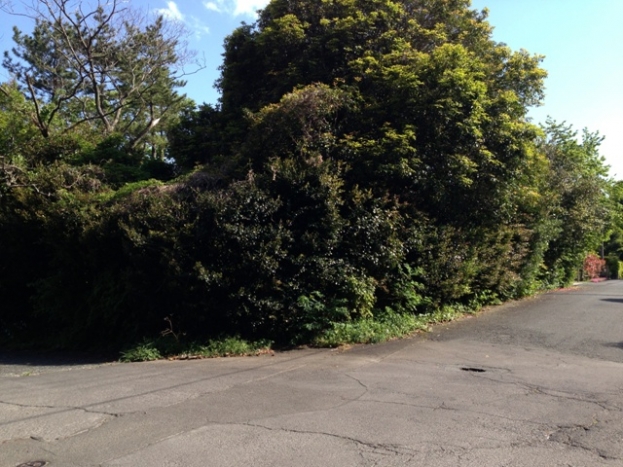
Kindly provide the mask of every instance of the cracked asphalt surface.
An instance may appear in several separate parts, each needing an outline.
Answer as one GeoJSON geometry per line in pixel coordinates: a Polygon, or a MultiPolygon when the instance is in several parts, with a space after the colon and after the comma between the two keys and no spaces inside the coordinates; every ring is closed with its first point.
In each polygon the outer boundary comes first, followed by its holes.
{"type": "Polygon", "coordinates": [[[404,340],[343,350],[306,349],[257,357],[127,364],[8,355],[0,356],[0,467],[14,467],[38,460],[57,467],[202,466],[313,466],[564,467],[623,466],[623,280],[582,286],[499,307],[404,340]]]}

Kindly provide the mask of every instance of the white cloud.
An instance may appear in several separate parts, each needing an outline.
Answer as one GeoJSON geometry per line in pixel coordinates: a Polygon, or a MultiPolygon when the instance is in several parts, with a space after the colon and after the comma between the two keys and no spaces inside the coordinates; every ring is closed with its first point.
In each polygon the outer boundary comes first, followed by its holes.
{"type": "Polygon", "coordinates": [[[188,17],[181,12],[174,1],[167,1],[167,8],[156,9],[155,12],[168,20],[183,23],[194,36],[197,40],[203,36],[209,34],[210,31],[208,27],[203,24],[200,20],[192,16],[188,17]]]}
{"type": "Polygon", "coordinates": [[[246,16],[255,17],[258,10],[263,8],[267,5],[269,0],[212,0],[204,2],[204,5],[206,9],[220,13],[227,13],[233,16],[246,16]]]}
{"type": "Polygon", "coordinates": [[[255,16],[257,11],[258,10],[264,7],[268,4],[268,0],[234,0],[235,7],[234,11],[234,15],[244,15],[255,16]]]}
{"type": "MultiPolygon", "coordinates": [[[[223,11],[221,6],[214,2],[205,2],[204,5],[206,9],[220,13],[224,12],[223,11]]],[[[221,4],[223,3],[221,2],[220,2],[221,4]]]]}
{"type": "Polygon", "coordinates": [[[167,8],[162,8],[156,10],[158,14],[170,20],[178,21],[183,22],[184,20],[184,15],[180,11],[177,5],[174,1],[168,1],[167,4],[167,8]]]}
{"type": "Polygon", "coordinates": [[[191,17],[189,21],[187,21],[188,27],[192,30],[194,35],[196,39],[200,39],[201,37],[210,33],[210,30],[208,26],[206,26],[200,21],[197,18],[191,17]]]}

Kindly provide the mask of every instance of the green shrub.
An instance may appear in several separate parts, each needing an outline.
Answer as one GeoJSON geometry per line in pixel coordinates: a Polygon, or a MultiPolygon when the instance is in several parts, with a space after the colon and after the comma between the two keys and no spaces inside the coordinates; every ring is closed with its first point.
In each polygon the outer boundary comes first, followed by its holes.
{"type": "Polygon", "coordinates": [[[418,330],[425,330],[427,325],[422,319],[410,314],[399,314],[387,307],[375,317],[360,318],[347,322],[336,322],[313,339],[313,344],[320,347],[333,347],[345,344],[366,343],[376,343],[386,341],[395,338],[403,337],[418,330]]]}
{"type": "Polygon", "coordinates": [[[266,352],[270,350],[271,345],[270,341],[263,340],[252,342],[236,337],[230,337],[226,338],[211,340],[206,344],[202,345],[193,344],[186,350],[180,354],[181,357],[194,356],[198,356],[206,358],[236,356],[254,355],[266,352]]]}
{"type": "Polygon", "coordinates": [[[235,356],[255,355],[269,351],[271,343],[265,340],[253,342],[246,341],[238,337],[229,337],[207,341],[206,345],[194,342],[186,343],[181,342],[176,339],[162,337],[154,340],[145,339],[140,343],[121,352],[120,360],[126,362],[151,361],[166,358],[184,359],[193,358],[209,358],[235,356]]]}
{"type": "Polygon", "coordinates": [[[614,279],[618,279],[623,278],[623,262],[619,260],[618,254],[614,253],[610,253],[606,258],[606,265],[608,272],[610,278],[614,279]]]}
{"type": "Polygon", "coordinates": [[[138,191],[139,190],[144,188],[148,188],[162,186],[163,182],[159,180],[153,179],[148,179],[134,182],[130,182],[125,184],[121,186],[116,190],[112,199],[116,200],[127,196],[138,191]]]}
{"type": "Polygon", "coordinates": [[[125,350],[121,352],[121,361],[130,362],[152,361],[162,359],[163,356],[158,349],[154,341],[144,340],[143,342],[131,348],[125,350]]]}

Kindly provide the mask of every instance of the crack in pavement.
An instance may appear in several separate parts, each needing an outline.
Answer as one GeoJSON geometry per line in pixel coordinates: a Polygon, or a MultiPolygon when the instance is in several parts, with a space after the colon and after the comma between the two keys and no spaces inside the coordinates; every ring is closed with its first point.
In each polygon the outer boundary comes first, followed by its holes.
{"type": "MultiPolygon", "coordinates": [[[[54,412],[43,414],[29,416],[7,422],[0,422],[0,427],[24,421],[28,421],[42,417],[64,413],[73,410],[80,410],[89,413],[109,415],[115,417],[123,415],[123,413],[118,414],[94,411],[88,407],[93,407],[125,401],[132,399],[160,393],[164,391],[186,387],[203,382],[259,370],[273,367],[280,364],[286,364],[311,357],[323,352],[319,351],[303,355],[279,362],[273,362],[262,366],[242,369],[204,378],[201,378],[175,385],[171,385],[153,390],[97,402],[79,407],[34,406],[5,401],[0,401],[0,404],[12,405],[25,408],[61,409],[54,412]]],[[[232,384],[220,390],[219,392],[226,391],[234,387],[247,385],[257,381],[265,380],[273,376],[296,370],[305,366],[305,364],[296,366],[296,367],[278,371],[269,375],[249,379],[238,383],[232,384]]],[[[203,392],[199,392],[192,397],[197,398],[212,394],[212,391],[203,392]]]]}
{"type": "Polygon", "coordinates": [[[520,418],[515,418],[493,414],[486,412],[462,408],[452,407],[445,405],[445,402],[435,406],[414,404],[404,403],[392,401],[383,401],[371,399],[366,399],[359,402],[369,402],[379,404],[394,405],[425,409],[433,411],[442,410],[478,415],[494,419],[505,420],[511,422],[519,422],[536,426],[549,427],[552,425],[548,423],[520,418]]]}
{"type": "Polygon", "coordinates": [[[24,417],[13,421],[0,423],[0,425],[6,425],[19,422],[24,421],[43,416],[55,415],[72,411],[80,411],[92,414],[104,415],[115,418],[124,415],[121,413],[115,413],[95,410],[80,406],[57,406],[37,405],[23,404],[4,401],[0,401],[0,404],[9,406],[13,406],[23,408],[57,410],[55,411],[36,415],[29,417],[24,417]]]}
{"type": "Polygon", "coordinates": [[[493,382],[508,385],[517,386],[536,393],[550,397],[567,400],[571,400],[596,405],[604,410],[614,410],[621,411],[621,408],[606,401],[583,398],[581,394],[550,389],[539,385],[534,385],[518,381],[506,381],[482,375],[484,373],[470,373],[470,377],[475,378],[484,379],[493,382]]]}
{"type": "Polygon", "coordinates": [[[351,374],[345,373],[344,372],[344,376],[353,380],[361,386],[364,390],[364,391],[361,396],[354,400],[358,399],[364,395],[369,392],[369,390],[368,386],[359,379],[351,374]]]}
{"type": "MultiPolygon", "coordinates": [[[[354,444],[362,449],[358,449],[358,454],[367,465],[368,461],[363,455],[367,453],[371,453],[379,455],[392,456],[398,455],[404,456],[414,457],[421,452],[399,445],[367,442],[356,438],[325,432],[319,432],[307,430],[298,430],[278,427],[278,428],[268,426],[250,422],[242,423],[228,423],[206,420],[206,424],[199,428],[226,426],[256,428],[273,432],[279,432],[306,435],[312,435],[325,436],[354,444]]],[[[101,463],[99,467],[104,467],[110,463],[122,458],[133,455],[150,447],[155,446],[165,441],[197,430],[197,428],[186,431],[178,432],[159,439],[137,448],[134,452],[126,453],[120,457],[116,457],[108,459],[101,463]]]]}
{"type": "MultiPolygon", "coordinates": [[[[503,449],[507,447],[510,447],[514,449],[531,448],[535,448],[548,442],[549,440],[540,441],[535,439],[534,441],[503,443],[493,446],[476,446],[462,449],[465,451],[457,456],[457,465],[462,465],[461,462],[465,460],[465,457],[477,451],[487,451],[503,449]]],[[[597,450],[593,450],[580,445],[576,445],[569,443],[560,442],[560,443],[569,447],[579,449],[592,455],[595,455],[604,460],[621,460],[618,458],[604,455],[597,450]]],[[[467,459],[470,464],[468,465],[472,465],[473,459],[467,459]]],[[[570,467],[573,465],[571,464],[566,464],[570,467]]]]}
{"type": "MultiPolygon", "coordinates": [[[[470,451],[471,449],[466,447],[453,444],[448,444],[444,445],[431,443],[423,443],[427,449],[414,449],[403,445],[371,442],[352,437],[327,432],[306,430],[299,430],[290,428],[278,427],[272,427],[250,422],[246,423],[240,423],[224,424],[231,426],[244,426],[254,428],[258,428],[274,432],[279,432],[308,435],[315,435],[324,436],[352,443],[365,450],[359,452],[366,452],[380,455],[393,456],[399,455],[414,458],[419,455],[426,454],[426,455],[460,451],[470,451]]],[[[498,449],[506,446],[507,444],[491,438],[482,438],[499,444],[495,446],[478,448],[476,449],[498,449]]],[[[530,446],[530,443],[509,443],[508,446],[530,446]]],[[[214,425],[223,425],[221,422],[214,425]]]]}
{"type": "Polygon", "coordinates": [[[620,407],[611,404],[606,401],[593,400],[584,398],[582,398],[580,394],[574,393],[568,393],[561,391],[556,391],[541,387],[542,386],[534,386],[526,385],[526,387],[530,387],[536,393],[559,399],[569,400],[596,405],[602,409],[608,411],[613,410],[621,411],[620,407]],[[560,394],[555,394],[554,392],[558,393],[560,394]]]}
{"type": "Polygon", "coordinates": [[[352,443],[363,448],[367,448],[376,453],[386,453],[392,455],[415,455],[420,452],[401,445],[388,444],[382,443],[374,443],[343,435],[339,435],[334,433],[305,430],[299,430],[280,427],[277,428],[259,424],[248,422],[246,423],[239,423],[225,424],[232,426],[244,426],[254,428],[258,428],[270,431],[278,432],[324,436],[352,443]]]}
{"type": "Polygon", "coordinates": [[[601,422],[599,420],[595,419],[591,425],[556,425],[557,430],[548,435],[548,441],[583,450],[592,454],[596,455],[605,460],[621,460],[621,457],[609,455],[605,450],[595,447],[586,446],[582,441],[583,436],[597,429],[601,422]]]}
{"type": "MultiPolygon", "coordinates": [[[[354,398],[348,398],[344,397],[342,398],[345,402],[330,408],[331,410],[343,407],[347,405],[361,400],[370,391],[367,385],[366,385],[359,379],[354,376],[344,372],[344,376],[355,381],[359,386],[363,388],[363,392],[354,398]]],[[[322,409],[325,410],[330,410],[328,409],[322,409]]]]}
{"type": "Polygon", "coordinates": [[[385,405],[393,405],[424,409],[430,410],[432,411],[439,410],[458,411],[459,409],[454,408],[446,406],[444,402],[440,404],[436,405],[426,405],[409,403],[405,402],[387,401],[380,400],[374,399],[364,399],[362,400],[358,399],[351,402],[371,403],[385,405]]]}

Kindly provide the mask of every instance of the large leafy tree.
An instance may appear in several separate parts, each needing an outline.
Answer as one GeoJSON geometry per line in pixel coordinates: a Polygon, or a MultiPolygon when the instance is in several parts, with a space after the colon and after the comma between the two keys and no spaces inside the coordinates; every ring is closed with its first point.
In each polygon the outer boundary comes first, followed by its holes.
{"type": "Polygon", "coordinates": [[[100,139],[116,134],[122,135],[126,149],[135,149],[164,125],[168,117],[176,113],[183,98],[176,90],[184,84],[178,71],[183,52],[180,31],[173,29],[160,17],[149,23],[118,0],[96,3],[91,10],[85,11],[88,3],[69,0],[42,0],[34,3],[30,13],[35,21],[34,30],[29,34],[14,29],[14,46],[11,53],[6,52],[3,64],[32,105],[31,116],[43,138],[73,132],[78,128],[100,139]]]}
{"type": "Polygon", "coordinates": [[[177,166],[187,169],[192,169],[196,164],[215,163],[222,166],[223,162],[220,156],[226,153],[226,137],[223,125],[222,115],[219,109],[209,104],[204,104],[195,109],[188,108],[181,112],[178,123],[170,128],[167,134],[170,146],[170,153],[175,159],[177,166]]]}
{"type": "Polygon", "coordinates": [[[309,1],[274,0],[260,13],[257,23],[240,27],[227,38],[219,86],[222,92],[220,120],[228,132],[233,159],[257,172],[268,169],[278,181],[283,160],[294,160],[301,171],[323,164],[334,164],[343,180],[343,191],[350,196],[362,189],[386,211],[398,209],[406,229],[401,233],[407,262],[423,269],[428,290],[442,300],[462,299],[489,289],[513,295],[528,250],[526,243],[539,225],[538,203],[525,193],[539,189],[539,167],[547,167],[547,161],[534,145],[540,130],[527,119],[528,109],[542,102],[546,72],[540,67],[541,57],[524,51],[515,52],[492,39],[486,11],[473,11],[468,0],[343,0],[309,1]]]}
{"type": "Polygon", "coordinates": [[[549,120],[544,127],[544,134],[539,143],[540,149],[546,157],[549,164],[545,185],[540,190],[547,200],[542,218],[554,226],[555,232],[544,258],[545,278],[551,285],[562,285],[574,279],[587,253],[598,250],[605,239],[609,213],[607,194],[611,183],[607,180],[608,168],[599,152],[599,148],[603,138],[597,133],[593,133],[585,129],[579,138],[576,131],[569,125],[549,120]]]}
{"type": "MultiPolygon", "coordinates": [[[[539,103],[543,95],[544,72],[539,66],[540,58],[524,51],[516,52],[492,40],[485,12],[471,10],[469,0],[373,0],[290,1],[274,0],[261,13],[256,24],[242,26],[227,38],[221,77],[218,84],[222,92],[222,112],[244,141],[248,127],[255,120],[246,118],[245,109],[255,112],[270,104],[274,104],[294,89],[320,82],[350,94],[353,105],[336,117],[343,119],[335,136],[339,147],[331,155],[348,163],[350,183],[374,187],[379,195],[394,193],[440,222],[460,225],[508,222],[514,211],[512,183],[530,156],[536,129],[525,119],[528,108],[539,103]]],[[[258,151],[262,156],[254,161],[256,168],[277,154],[258,151]]]]}

